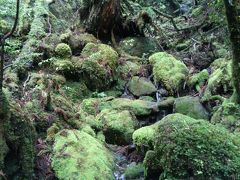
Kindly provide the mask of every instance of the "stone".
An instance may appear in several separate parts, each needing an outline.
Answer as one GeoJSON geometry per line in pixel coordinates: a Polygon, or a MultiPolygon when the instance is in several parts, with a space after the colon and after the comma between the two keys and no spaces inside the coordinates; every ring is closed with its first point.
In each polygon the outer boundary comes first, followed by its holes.
{"type": "Polygon", "coordinates": [[[128,88],[132,94],[139,97],[140,96],[146,95],[150,95],[156,92],[157,90],[156,88],[151,81],[144,77],[133,76],[128,85],[128,88]]]}
{"type": "Polygon", "coordinates": [[[184,96],[186,97],[181,97],[176,99],[174,103],[174,112],[176,113],[180,113],[186,115],[195,119],[209,119],[209,114],[207,110],[205,108],[200,102],[199,98],[198,97],[184,96]]]}
{"type": "Polygon", "coordinates": [[[63,130],[55,136],[55,140],[53,145],[52,160],[52,167],[55,172],[56,177],[59,179],[97,179],[101,180],[110,179],[108,180],[114,179],[113,171],[114,167],[113,158],[110,152],[96,139],[87,133],[76,130],[63,130]]]}

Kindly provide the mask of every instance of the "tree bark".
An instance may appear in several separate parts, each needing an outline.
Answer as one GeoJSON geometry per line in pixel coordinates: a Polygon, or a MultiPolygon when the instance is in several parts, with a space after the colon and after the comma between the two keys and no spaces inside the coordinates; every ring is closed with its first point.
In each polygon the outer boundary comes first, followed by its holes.
{"type": "Polygon", "coordinates": [[[16,15],[14,24],[11,30],[6,34],[1,37],[0,42],[1,49],[0,64],[0,119],[1,121],[4,117],[4,103],[3,86],[3,82],[4,66],[4,50],[5,40],[12,36],[14,32],[16,29],[19,17],[20,1],[21,0],[16,0],[16,15]]]}
{"type": "Polygon", "coordinates": [[[82,6],[79,11],[80,15],[80,20],[84,25],[87,31],[95,35],[102,40],[110,40],[112,33],[117,36],[121,38],[128,36],[133,36],[138,35],[143,36],[143,32],[141,28],[146,24],[149,23],[144,17],[140,16],[142,14],[140,11],[139,16],[135,16],[137,12],[133,12],[134,10],[129,1],[125,0],[83,0],[82,6]],[[125,14],[129,14],[125,12],[130,12],[136,18],[130,18],[123,15],[125,14]],[[139,25],[138,21],[141,17],[143,21],[143,25],[139,25]]]}
{"type": "Polygon", "coordinates": [[[238,0],[224,0],[225,7],[226,11],[226,15],[228,23],[228,27],[230,34],[230,38],[232,46],[232,53],[233,57],[232,62],[232,80],[234,88],[234,92],[232,97],[232,101],[236,103],[240,104],[240,17],[239,19],[240,11],[240,1],[238,0]]]}

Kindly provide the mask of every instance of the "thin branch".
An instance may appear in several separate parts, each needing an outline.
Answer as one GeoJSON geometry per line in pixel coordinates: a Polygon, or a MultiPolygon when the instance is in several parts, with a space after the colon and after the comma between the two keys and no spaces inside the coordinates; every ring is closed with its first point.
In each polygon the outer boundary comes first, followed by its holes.
{"type": "Polygon", "coordinates": [[[169,19],[170,19],[170,20],[173,25],[173,26],[178,33],[179,29],[176,24],[174,20],[173,16],[166,14],[162,12],[161,12],[155,8],[152,9],[158,14],[169,19]]]}
{"type": "Polygon", "coordinates": [[[10,32],[9,32],[1,38],[0,44],[2,44],[4,40],[5,40],[11,36],[12,36],[12,35],[16,29],[19,17],[20,2],[20,0],[17,0],[16,13],[15,21],[13,26],[10,32]]]}

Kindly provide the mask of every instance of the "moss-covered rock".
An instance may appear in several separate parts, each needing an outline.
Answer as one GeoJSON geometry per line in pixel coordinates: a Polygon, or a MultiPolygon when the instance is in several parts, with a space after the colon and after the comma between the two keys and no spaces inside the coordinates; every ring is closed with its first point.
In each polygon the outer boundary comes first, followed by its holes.
{"type": "Polygon", "coordinates": [[[152,38],[140,37],[130,37],[122,40],[119,45],[120,45],[120,48],[124,50],[127,53],[133,56],[135,56],[142,57],[145,53],[145,55],[149,55],[153,53],[158,51],[159,49],[157,42],[153,39],[152,38]]]}
{"type": "Polygon", "coordinates": [[[113,50],[110,46],[103,44],[98,44],[88,43],[83,50],[81,56],[83,58],[73,62],[74,66],[76,70],[80,70],[82,72],[83,78],[87,86],[90,90],[105,90],[110,87],[112,80],[113,82],[113,77],[115,73],[118,57],[118,56],[117,52],[113,50]]]}
{"type": "Polygon", "coordinates": [[[146,168],[146,175],[151,174],[151,169],[156,170],[157,168],[159,175],[159,179],[186,179],[190,177],[197,179],[209,179],[213,178],[226,179],[233,177],[238,179],[240,176],[239,172],[240,160],[239,149],[240,151],[240,142],[237,136],[228,132],[225,128],[210,124],[209,122],[202,120],[196,120],[187,116],[179,114],[171,114],[162,119],[158,127],[156,140],[154,147],[153,158],[146,156],[144,161],[146,168]]]}
{"type": "Polygon", "coordinates": [[[72,62],[71,62],[69,58],[64,59],[58,58],[51,58],[50,61],[52,61],[51,66],[52,69],[59,73],[66,75],[70,74],[74,71],[72,62]]]}
{"type": "Polygon", "coordinates": [[[122,79],[127,80],[129,79],[129,75],[130,77],[133,76],[138,75],[140,73],[141,69],[141,65],[137,63],[129,61],[124,61],[126,62],[119,63],[118,67],[117,68],[118,77],[119,75],[122,79]]]}
{"type": "Polygon", "coordinates": [[[156,87],[155,87],[151,81],[146,78],[143,77],[133,76],[128,85],[128,88],[132,94],[139,97],[139,96],[146,95],[150,95],[157,91],[156,87]]]}
{"type": "Polygon", "coordinates": [[[84,99],[81,104],[81,110],[82,110],[88,114],[92,115],[96,115],[103,109],[105,108],[100,109],[100,107],[99,107],[101,103],[105,103],[112,100],[113,99],[115,98],[111,97],[107,97],[105,98],[92,98],[84,99]]]}
{"type": "Polygon", "coordinates": [[[132,165],[131,165],[128,167],[127,168],[124,173],[124,176],[126,180],[131,180],[138,179],[144,175],[144,167],[142,163],[138,163],[140,164],[132,165]]]}
{"type": "Polygon", "coordinates": [[[121,111],[113,110],[104,110],[99,114],[97,115],[96,120],[101,122],[104,134],[106,138],[106,142],[112,144],[117,144],[119,145],[128,144],[132,142],[132,135],[134,131],[137,127],[138,123],[135,116],[128,111],[126,110],[121,111]]]}
{"type": "Polygon", "coordinates": [[[109,179],[114,179],[113,170],[114,167],[113,162],[113,158],[109,151],[96,139],[87,133],[75,130],[64,130],[60,132],[55,136],[55,141],[53,147],[52,162],[52,166],[56,174],[57,178],[62,179],[98,179],[102,180],[109,179]]]}
{"type": "Polygon", "coordinates": [[[206,89],[205,90],[204,95],[202,99],[204,101],[208,101],[212,96],[217,95],[221,95],[232,94],[233,90],[232,83],[232,62],[225,59],[217,59],[210,66],[212,70],[213,71],[208,80],[208,84],[206,89]]]}
{"type": "Polygon", "coordinates": [[[86,33],[82,33],[72,32],[74,33],[69,33],[69,35],[68,34],[64,34],[61,35],[61,39],[63,42],[67,42],[71,48],[74,54],[80,54],[82,50],[86,45],[86,44],[91,43],[97,44],[101,42],[100,41],[94,37],[94,35],[86,33]],[[68,37],[66,37],[67,35],[68,35],[68,37]]]}
{"type": "Polygon", "coordinates": [[[172,94],[176,91],[180,90],[184,82],[185,78],[188,73],[188,70],[184,63],[183,63],[175,58],[171,55],[165,52],[158,52],[160,53],[156,53],[149,57],[150,62],[153,66],[153,72],[155,81],[158,82],[162,83],[167,89],[172,94]]]}
{"type": "Polygon", "coordinates": [[[80,82],[74,82],[68,81],[62,88],[65,94],[74,102],[78,102],[82,100],[90,95],[90,92],[85,84],[86,83],[80,82]]]}
{"type": "Polygon", "coordinates": [[[232,132],[240,132],[240,109],[239,105],[237,105],[233,103],[226,101],[225,101],[213,114],[212,118],[211,119],[211,123],[216,124],[220,124],[224,126],[226,128],[232,132]]]}
{"type": "Polygon", "coordinates": [[[153,146],[154,140],[156,136],[156,131],[158,127],[159,122],[156,123],[152,125],[148,126],[147,126],[140,128],[135,131],[134,130],[133,137],[133,143],[137,146],[139,150],[143,150],[145,152],[147,150],[153,149],[153,146]],[[142,149],[143,148],[145,149],[142,149]]]}
{"type": "Polygon", "coordinates": [[[70,46],[64,43],[61,43],[57,45],[55,49],[55,54],[56,52],[57,57],[62,58],[70,58],[72,55],[72,51],[70,47],[68,47],[70,46]]]}
{"type": "Polygon", "coordinates": [[[200,102],[199,98],[198,97],[184,96],[186,97],[181,97],[176,99],[174,105],[174,112],[176,113],[180,113],[191,117],[195,119],[209,119],[209,114],[205,108],[200,102]]]}
{"type": "Polygon", "coordinates": [[[188,82],[191,88],[192,87],[193,87],[199,92],[201,89],[205,84],[209,77],[209,74],[207,70],[205,69],[200,72],[191,76],[188,82]]]}
{"type": "Polygon", "coordinates": [[[25,109],[18,104],[11,100],[10,105],[10,115],[9,120],[5,122],[4,127],[4,136],[6,137],[6,141],[9,148],[9,152],[5,158],[5,163],[6,165],[4,171],[9,177],[13,177],[17,179],[32,179],[34,176],[35,159],[36,155],[35,152],[36,134],[36,130],[33,123],[32,118],[25,109]],[[7,165],[12,164],[9,166],[7,165]]]}
{"type": "Polygon", "coordinates": [[[157,103],[148,101],[140,100],[133,100],[125,98],[116,98],[111,101],[103,102],[99,105],[100,110],[107,109],[113,109],[121,111],[122,110],[127,110],[132,112],[137,116],[144,116],[149,115],[153,113],[155,113],[159,111],[157,103]]]}

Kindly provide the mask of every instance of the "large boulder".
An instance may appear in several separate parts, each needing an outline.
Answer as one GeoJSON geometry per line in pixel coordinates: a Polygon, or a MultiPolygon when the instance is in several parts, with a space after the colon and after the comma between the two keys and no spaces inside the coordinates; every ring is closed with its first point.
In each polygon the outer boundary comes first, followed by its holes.
{"type": "Polygon", "coordinates": [[[229,133],[226,129],[212,124],[204,120],[196,120],[187,116],[179,114],[171,114],[162,119],[160,124],[158,125],[157,134],[154,146],[154,151],[150,151],[145,157],[144,162],[146,170],[145,174],[150,177],[152,169],[155,174],[158,170],[159,179],[186,179],[190,178],[197,179],[210,179],[214,178],[221,179],[228,179],[233,177],[238,178],[240,174],[239,170],[240,166],[240,156],[239,152],[240,148],[240,143],[239,138],[237,135],[229,133]]]}
{"type": "Polygon", "coordinates": [[[198,97],[184,96],[186,97],[181,97],[176,99],[174,105],[174,112],[176,113],[180,113],[191,117],[195,119],[209,119],[209,114],[205,108],[200,102],[199,98],[198,97]]]}
{"type": "Polygon", "coordinates": [[[96,121],[100,121],[102,125],[103,132],[106,138],[106,142],[112,144],[116,144],[121,145],[128,144],[132,142],[132,135],[138,124],[136,117],[128,111],[126,110],[121,111],[113,110],[102,110],[101,113],[97,115],[96,120],[96,121]]]}
{"type": "Polygon", "coordinates": [[[123,39],[120,43],[120,48],[124,50],[127,53],[133,56],[136,56],[141,57],[145,54],[146,55],[151,55],[151,54],[159,51],[159,46],[155,40],[151,38],[141,37],[130,37],[123,39]]]}
{"type": "Polygon", "coordinates": [[[157,91],[156,87],[155,87],[151,81],[144,77],[133,76],[128,85],[128,88],[132,94],[139,97],[140,96],[146,95],[150,95],[157,91]]]}
{"type": "Polygon", "coordinates": [[[156,53],[149,57],[149,60],[153,67],[153,73],[155,81],[163,84],[170,93],[172,94],[182,88],[184,81],[188,73],[188,69],[184,63],[178,60],[171,55],[165,52],[158,52],[160,53],[156,53]]]}
{"type": "Polygon", "coordinates": [[[63,130],[55,136],[55,141],[53,147],[52,162],[52,166],[55,172],[58,179],[97,179],[101,180],[110,179],[114,179],[113,170],[114,167],[113,158],[109,151],[96,139],[87,133],[76,130],[63,130]]]}

